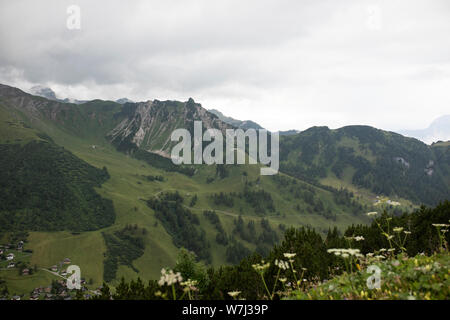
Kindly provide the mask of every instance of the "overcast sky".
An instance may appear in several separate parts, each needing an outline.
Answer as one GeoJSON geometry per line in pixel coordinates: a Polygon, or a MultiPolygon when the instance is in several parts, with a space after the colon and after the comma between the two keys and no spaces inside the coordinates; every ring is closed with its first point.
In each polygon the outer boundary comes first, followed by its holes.
{"type": "Polygon", "coordinates": [[[242,120],[251,119],[270,130],[305,129],[314,125],[325,125],[335,128],[351,124],[365,124],[389,130],[420,128],[427,127],[432,120],[450,112],[450,0],[396,1],[333,0],[327,1],[206,0],[114,1],[45,0],[13,1],[0,0],[0,82],[26,90],[37,83],[51,87],[59,98],[95,99],[114,99],[126,97],[136,101],[175,99],[185,101],[191,97],[208,109],[215,108],[227,115],[242,120]],[[81,10],[81,30],[67,29],[67,6],[77,4],[81,10]]]}

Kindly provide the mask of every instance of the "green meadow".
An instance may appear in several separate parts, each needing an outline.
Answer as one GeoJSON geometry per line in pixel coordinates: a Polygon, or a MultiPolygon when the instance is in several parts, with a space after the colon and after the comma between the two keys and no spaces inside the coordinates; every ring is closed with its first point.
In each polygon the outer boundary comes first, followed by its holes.
{"type": "MultiPolygon", "coordinates": [[[[148,231],[142,236],[145,246],[144,254],[132,262],[133,268],[119,264],[115,280],[110,283],[114,286],[121,277],[130,280],[139,277],[145,281],[158,278],[162,267],[174,267],[179,249],[175,246],[172,238],[162,224],[155,216],[155,212],[147,205],[145,200],[158,196],[163,192],[179,192],[184,199],[183,205],[199,218],[201,228],[205,233],[206,241],[210,244],[211,266],[218,266],[227,264],[225,255],[226,247],[217,243],[215,239],[217,232],[213,225],[203,217],[203,210],[215,210],[226,233],[232,236],[234,227],[234,221],[241,215],[245,225],[252,220],[255,225],[257,234],[261,232],[260,220],[266,218],[280,240],[285,226],[306,226],[315,228],[318,232],[324,235],[330,227],[337,226],[341,231],[351,224],[368,222],[364,211],[356,215],[350,212],[350,208],[344,204],[337,204],[331,191],[279,173],[278,176],[288,179],[292,184],[288,186],[271,176],[260,176],[260,165],[227,165],[227,177],[221,178],[216,175],[216,166],[198,166],[194,175],[190,177],[176,172],[168,172],[154,167],[127,154],[118,151],[105,139],[105,131],[111,118],[102,119],[103,127],[87,116],[69,109],[63,122],[44,120],[32,123],[35,129],[31,129],[27,118],[21,118],[19,113],[8,113],[7,109],[1,108],[3,122],[0,125],[0,132],[11,132],[12,136],[2,136],[2,143],[22,143],[34,139],[40,139],[37,135],[38,130],[50,136],[56,144],[60,145],[91,165],[100,169],[106,167],[111,178],[95,190],[103,197],[112,200],[116,216],[114,224],[106,228],[94,231],[73,233],[67,231],[55,232],[31,232],[24,248],[34,250],[29,262],[39,268],[48,268],[66,257],[81,268],[81,277],[92,281],[91,289],[103,284],[104,265],[106,246],[102,233],[112,233],[120,230],[129,225],[135,225],[148,231]],[[263,190],[269,192],[276,210],[258,214],[244,198],[234,197],[234,205],[230,207],[214,204],[211,194],[222,192],[226,194],[243,192],[246,183],[250,183],[253,191],[263,190]],[[303,198],[295,196],[294,188],[299,191],[310,189],[334,217],[334,219],[327,218],[312,210],[303,198]],[[164,181],[150,181],[145,178],[150,175],[164,177],[164,181]],[[199,198],[193,207],[188,207],[193,196],[199,198]],[[15,140],[11,141],[13,135],[15,140]]],[[[358,203],[370,207],[375,196],[366,190],[358,195],[358,203]]],[[[52,275],[46,273],[38,272],[29,283],[47,282],[52,275]]],[[[109,108],[107,102],[95,101],[86,106],[98,111],[109,108]]],[[[249,249],[254,250],[256,245],[246,241],[235,235],[236,239],[249,249]]],[[[26,294],[29,285],[22,287],[26,294]]],[[[23,282],[27,282],[25,276],[23,282]]]]}

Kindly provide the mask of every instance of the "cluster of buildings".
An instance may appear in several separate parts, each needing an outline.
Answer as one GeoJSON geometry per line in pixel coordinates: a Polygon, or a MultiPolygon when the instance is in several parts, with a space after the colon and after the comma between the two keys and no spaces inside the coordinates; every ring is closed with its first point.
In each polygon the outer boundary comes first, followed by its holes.
{"type": "Polygon", "coordinates": [[[24,241],[20,240],[17,244],[17,245],[10,244],[0,245],[0,255],[5,254],[7,251],[12,250],[23,251],[24,241]]]}
{"type": "Polygon", "coordinates": [[[0,261],[5,260],[9,262],[6,266],[7,269],[14,268],[16,267],[16,263],[14,261],[16,257],[14,253],[9,251],[12,251],[10,250],[23,251],[24,241],[19,241],[17,245],[10,244],[0,245],[0,261]]]}
{"type": "MultiPolygon", "coordinates": [[[[10,269],[18,267],[18,262],[14,261],[16,260],[16,255],[14,252],[10,252],[13,250],[17,253],[23,251],[24,243],[24,241],[20,240],[17,244],[17,245],[10,244],[0,245],[0,262],[1,260],[5,260],[8,262],[6,266],[6,269],[10,269]]],[[[27,275],[31,274],[31,270],[27,268],[25,268],[21,271],[23,275],[27,275]]]]}
{"type": "MultiPolygon", "coordinates": [[[[45,287],[42,286],[34,288],[29,297],[30,300],[72,300],[75,296],[77,290],[71,290],[67,288],[67,280],[62,278],[45,287]]],[[[17,245],[9,244],[0,245],[0,262],[6,261],[5,268],[7,269],[20,267],[20,262],[16,262],[18,252],[23,251],[24,241],[19,241],[17,245]]],[[[48,268],[51,272],[65,278],[69,275],[63,265],[71,265],[71,258],[66,258],[58,263],[48,268]]],[[[85,279],[81,279],[81,292],[84,299],[91,299],[93,296],[100,295],[101,288],[94,290],[89,290],[86,286],[87,284],[85,279]]],[[[33,271],[28,268],[24,268],[21,272],[22,275],[29,275],[33,271]]],[[[23,299],[23,296],[15,295],[9,298],[12,300],[19,300],[23,299]]],[[[0,299],[0,300],[9,299],[6,297],[0,298],[0,299]]]]}
{"type": "MultiPolygon", "coordinates": [[[[74,296],[73,292],[67,288],[66,280],[62,279],[61,280],[57,280],[54,284],[46,287],[38,287],[33,290],[30,294],[30,300],[72,300],[74,296]]],[[[84,286],[82,289],[87,290],[84,286]]]]}
{"type": "MultiPolygon", "coordinates": [[[[76,290],[71,290],[67,288],[67,279],[59,279],[51,285],[47,287],[36,287],[30,294],[30,300],[72,300],[75,295],[76,290]]],[[[49,271],[62,277],[67,277],[68,275],[67,271],[62,266],[71,264],[71,258],[66,258],[58,263],[48,268],[49,271]]],[[[85,299],[89,299],[96,294],[96,291],[90,293],[86,286],[86,280],[82,278],[81,281],[81,291],[85,299]]]]}
{"type": "MultiPolygon", "coordinates": [[[[54,287],[51,285],[47,287],[38,287],[33,290],[30,294],[30,300],[70,300],[74,299],[77,290],[71,290],[67,288],[66,280],[62,279],[54,283],[54,287]]],[[[92,291],[87,288],[85,279],[81,279],[81,292],[84,299],[91,299],[93,296],[100,295],[100,287],[96,290],[92,291]]]]}
{"type": "Polygon", "coordinates": [[[50,286],[46,287],[40,287],[36,288],[31,292],[30,296],[30,300],[39,300],[41,296],[43,299],[52,300],[53,296],[52,291],[52,287],[50,286]]]}
{"type": "MultiPolygon", "coordinates": [[[[36,287],[30,294],[30,300],[70,300],[74,299],[77,290],[72,290],[67,288],[67,279],[60,279],[52,283],[52,285],[45,287],[36,287]]],[[[48,268],[49,271],[64,278],[68,276],[67,272],[63,266],[71,264],[71,258],[66,258],[58,263],[48,268]]],[[[85,299],[89,299],[96,294],[96,291],[90,292],[86,286],[86,280],[82,278],[80,282],[81,282],[81,291],[85,299]]]]}

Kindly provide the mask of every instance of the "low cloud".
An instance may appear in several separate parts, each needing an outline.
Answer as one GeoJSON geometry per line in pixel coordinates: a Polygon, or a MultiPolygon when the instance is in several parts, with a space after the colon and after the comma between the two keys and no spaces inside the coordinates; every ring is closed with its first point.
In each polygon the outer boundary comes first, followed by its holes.
{"type": "Polygon", "coordinates": [[[346,1],[345,6],[335,1],[177,1],[29,1],[4,1],[0,6],[0,81],[26,89],[37,83],[51,86],[60,97],[116,99],[125,96],[133,100],[193,98],[208,108],[216,108],[228,115],[241,119],[251,119],[272,130],[304,129],[312,125],[325,125],[337,127],[349,124],[367,124],[387,129],[426,127],[434,118],[449,112],[450,96],[450,43],[447,38],[450,33],[450,4],[445,0],[419,1],[346,1]],[[75,4],[81,8],[81,30],[70,30],[66,28],[67,6],[75,4]]]}

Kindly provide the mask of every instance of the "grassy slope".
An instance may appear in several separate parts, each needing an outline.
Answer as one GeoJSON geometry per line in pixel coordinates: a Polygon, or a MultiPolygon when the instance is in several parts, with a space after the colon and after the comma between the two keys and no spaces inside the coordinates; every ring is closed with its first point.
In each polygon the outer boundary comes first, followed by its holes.
{"type": "Polygon", "coordinates": [[[0,143],[19,143],[23,144],[32,140],[39,140],[38,136],[36,135],[38,131],[30,128],[25,124],[21,117],[16,114],[11,112],[0,103],[0,117],[1,121],[0,126],[0,143]]]}
{"type": "MultiPolygon", "coordinates": [[[[54,140],[59,144],[63,145],[80,158],[97,167],[106,166],[111,176],[110,180],[103,184],[101,188],[97,190],[102,196],[112,199],[117,213],[116,224],[107,229],[118,229],[128,224],[137,224],[148,229],[145,254],[133,263],[141,271],[139,275],[144,279],[156,278],[160,271],[161,267],[174,264],[177,250],[172,243],[171,239],[160,223],[155,227],[156,220],[153,211],[140,199],[146,199],[162,191],[168,191],[179,190],[188,203],[191,196],[197,194],[199,199],[192,211],[201,215],[203,209],[209,209],[214,208],[208,196],[212,192],[227,192],[238,191],[242,186],[242,178],[241,169],[237,167],[233,169],[229,177],[209,184],[205,183],[207,176],[213,176],[215,172],[213,167],[203,168],[193,179],[177,173],[168,173],[151,167],[143,162],[136,160],[116,151],[108,145],[100,146],[94,149],[85,141],[78,141],[70,136],[58,135],[54,140]],[[148,182],[141,175],[160,175],[167,177],[165,182],[148,182]]],[[[276,190],[277,186],[268,178],[262,178],[261,187],[272,193],[277,209],[287,216],[268,216],[273,228],[278,230],[277,226],[281,223],[288,225],[311,225],[321,229],[326,229],[332,222],[316,215],[293,213],[289,197],[281,194],[276,190]]],[[[250,211],[247,204],[242,201],[233,208],[216,208],[226,231],[231,234],[233,226],[232,220],[239,215],[239,207],[243,208],[245,222],[250,219],[259,221],[260,217],[253,214],[245,214],[250,211]]],[[[201,219],[203,227],[212,246],[213,265],[225,264],[224,255],[225,248],[215,243],[216,232],[208,222],[201,219]]],[[[364,221],[344,214],[338,217],[337,225],[343,227],[356,221],[364,221]]],[[[137,276],[132,270],[126,267],[120,267],[118,276],[127,275],[132,278],[137,276]]],[[[246,169],[253,180],[259,175],[259,168],[246,166],[246,169]]],[[[97,271],[92,276],[86,273],[86,277],[92,277],[97,283],[101,278],[101,272],[97,271]]],[[[97,268],[103,268],[101,257],[91,261],[96,264],[97,268]]],[[[48,250],[52,250],[53,245],[48,241],[48,250]]],[[[96,239],[99,243],[103,246],[102,238],[96,239]]],[[[324,191],[323,197],[332,197],[324,191]]]]}
{"type": "Polygon", "coordinates": [[[9,292],[11,296],[16,295],[20,295],[25,294],[25,298],[29,298],[29,294],[35,287],[47,287],[51,284],[52,280],[56,280],[61,279],[43,270],[39,270],[39,271],[31,275],[25,276],[19,276],[17,269],[12,269],[7,271],[1,271],[0,275],[6,282],[9,292]]]}
{"type": "MultiPolygon", "coordinates": [[[[192,178],[176,173],[168,173],[154,168],[145,163],[118,152],[104,139],[104,133],[96,124],[96,120],[79,114],[74,114],[75,120],[69,117],[67,121],[75,123],[80,126],[78,120],[84,120],[83,127],[78,127],[84,134],[79,137],[73,136],[72,125],[70,131],[55,123],[42,122],[38,124],[39,129],[51,136],[57,144],[63,146],[80,158],[99,168],[107,167],[111,177],[102,187],[97,189],[100,195],[113,201],[117,216],[115,224],[105,229],[75,235],[65,232],[41,233],[31,233],[27,247],[35,251],[31,262],[39,267],[48,267],[67,257],[72,258],[72,263],[81,266],[82,277],[94,280],[94,286],[101,285],[103,273],[103,256],[105,245],[101,233],[123,228],[127,224],[136,224],[147,229],[145,254],[133,263],[140,271],[139,276],[145,280],[158,278],[161,267],[174,265],[178,250],[163,227],[154,216],[154,212],[142,200],[163,191],[179,190],[186,199],[185,204],[189,203],[190,197],[197,193],[199,199],[192,211],[201,216],[203,209],[216,209],[227,233],[231,234],[234,219],[238,216],[241,207],[245,223],[251,219],[255,221],[259,231],[259,219],[243,200],[237,201],[233,208],[215,208],[208,196],[212,192],[232,192],[241,191],[243,187],[243,178],[242,173],[244,169],[248,172],[249,180],[254,181],[259,177],[259,167],[253,166],[233,167],[229,177],[206,184],[206,177],[215,175],[215,167],[202,167],[196,175],[192,178]],[[141,175],[162,175],[167,179],[163,182],[149,182],[141,175]]],[[[287,225],[310,225],[324,231],[332,224],[342,228],[352,223],[366,222],[363,217],[356,217],[342,213],[343,209],[336,206],[332,210],[340,213],[336,222],[311,214],[301,214],[292,209],[296,202],[289,194],[281,192],[270,177],[262,177],[260,187],[271,193],[277,210],[281,215],[271,214],[267,216],[273,228],[281,233],[277,226],[281,223],[287,225]]],[[[215,242],[216,231],[211,224],[200,217],[201,222],[211,246],[213,265],[225,264],[225,248],[215,242]]],[[[26,139],[36,139],[35,130],[21,126],[11,136],[26,139]]],[[[138,276],[131,268],[120,266],[117,278],[123,276],[130,280],[138,276]]],[[[331,193],[317,188],[321,198],[331,202],[331,193]]],[[[89,106],[94,109],[104,107],[102,102],[89,106]]],[[[2,122],[0,129],[10,132],[10,128],[5,129],[6,122],[2,122]]],[[[255,247],[247,243],[249,248],[255,247]]]]}

